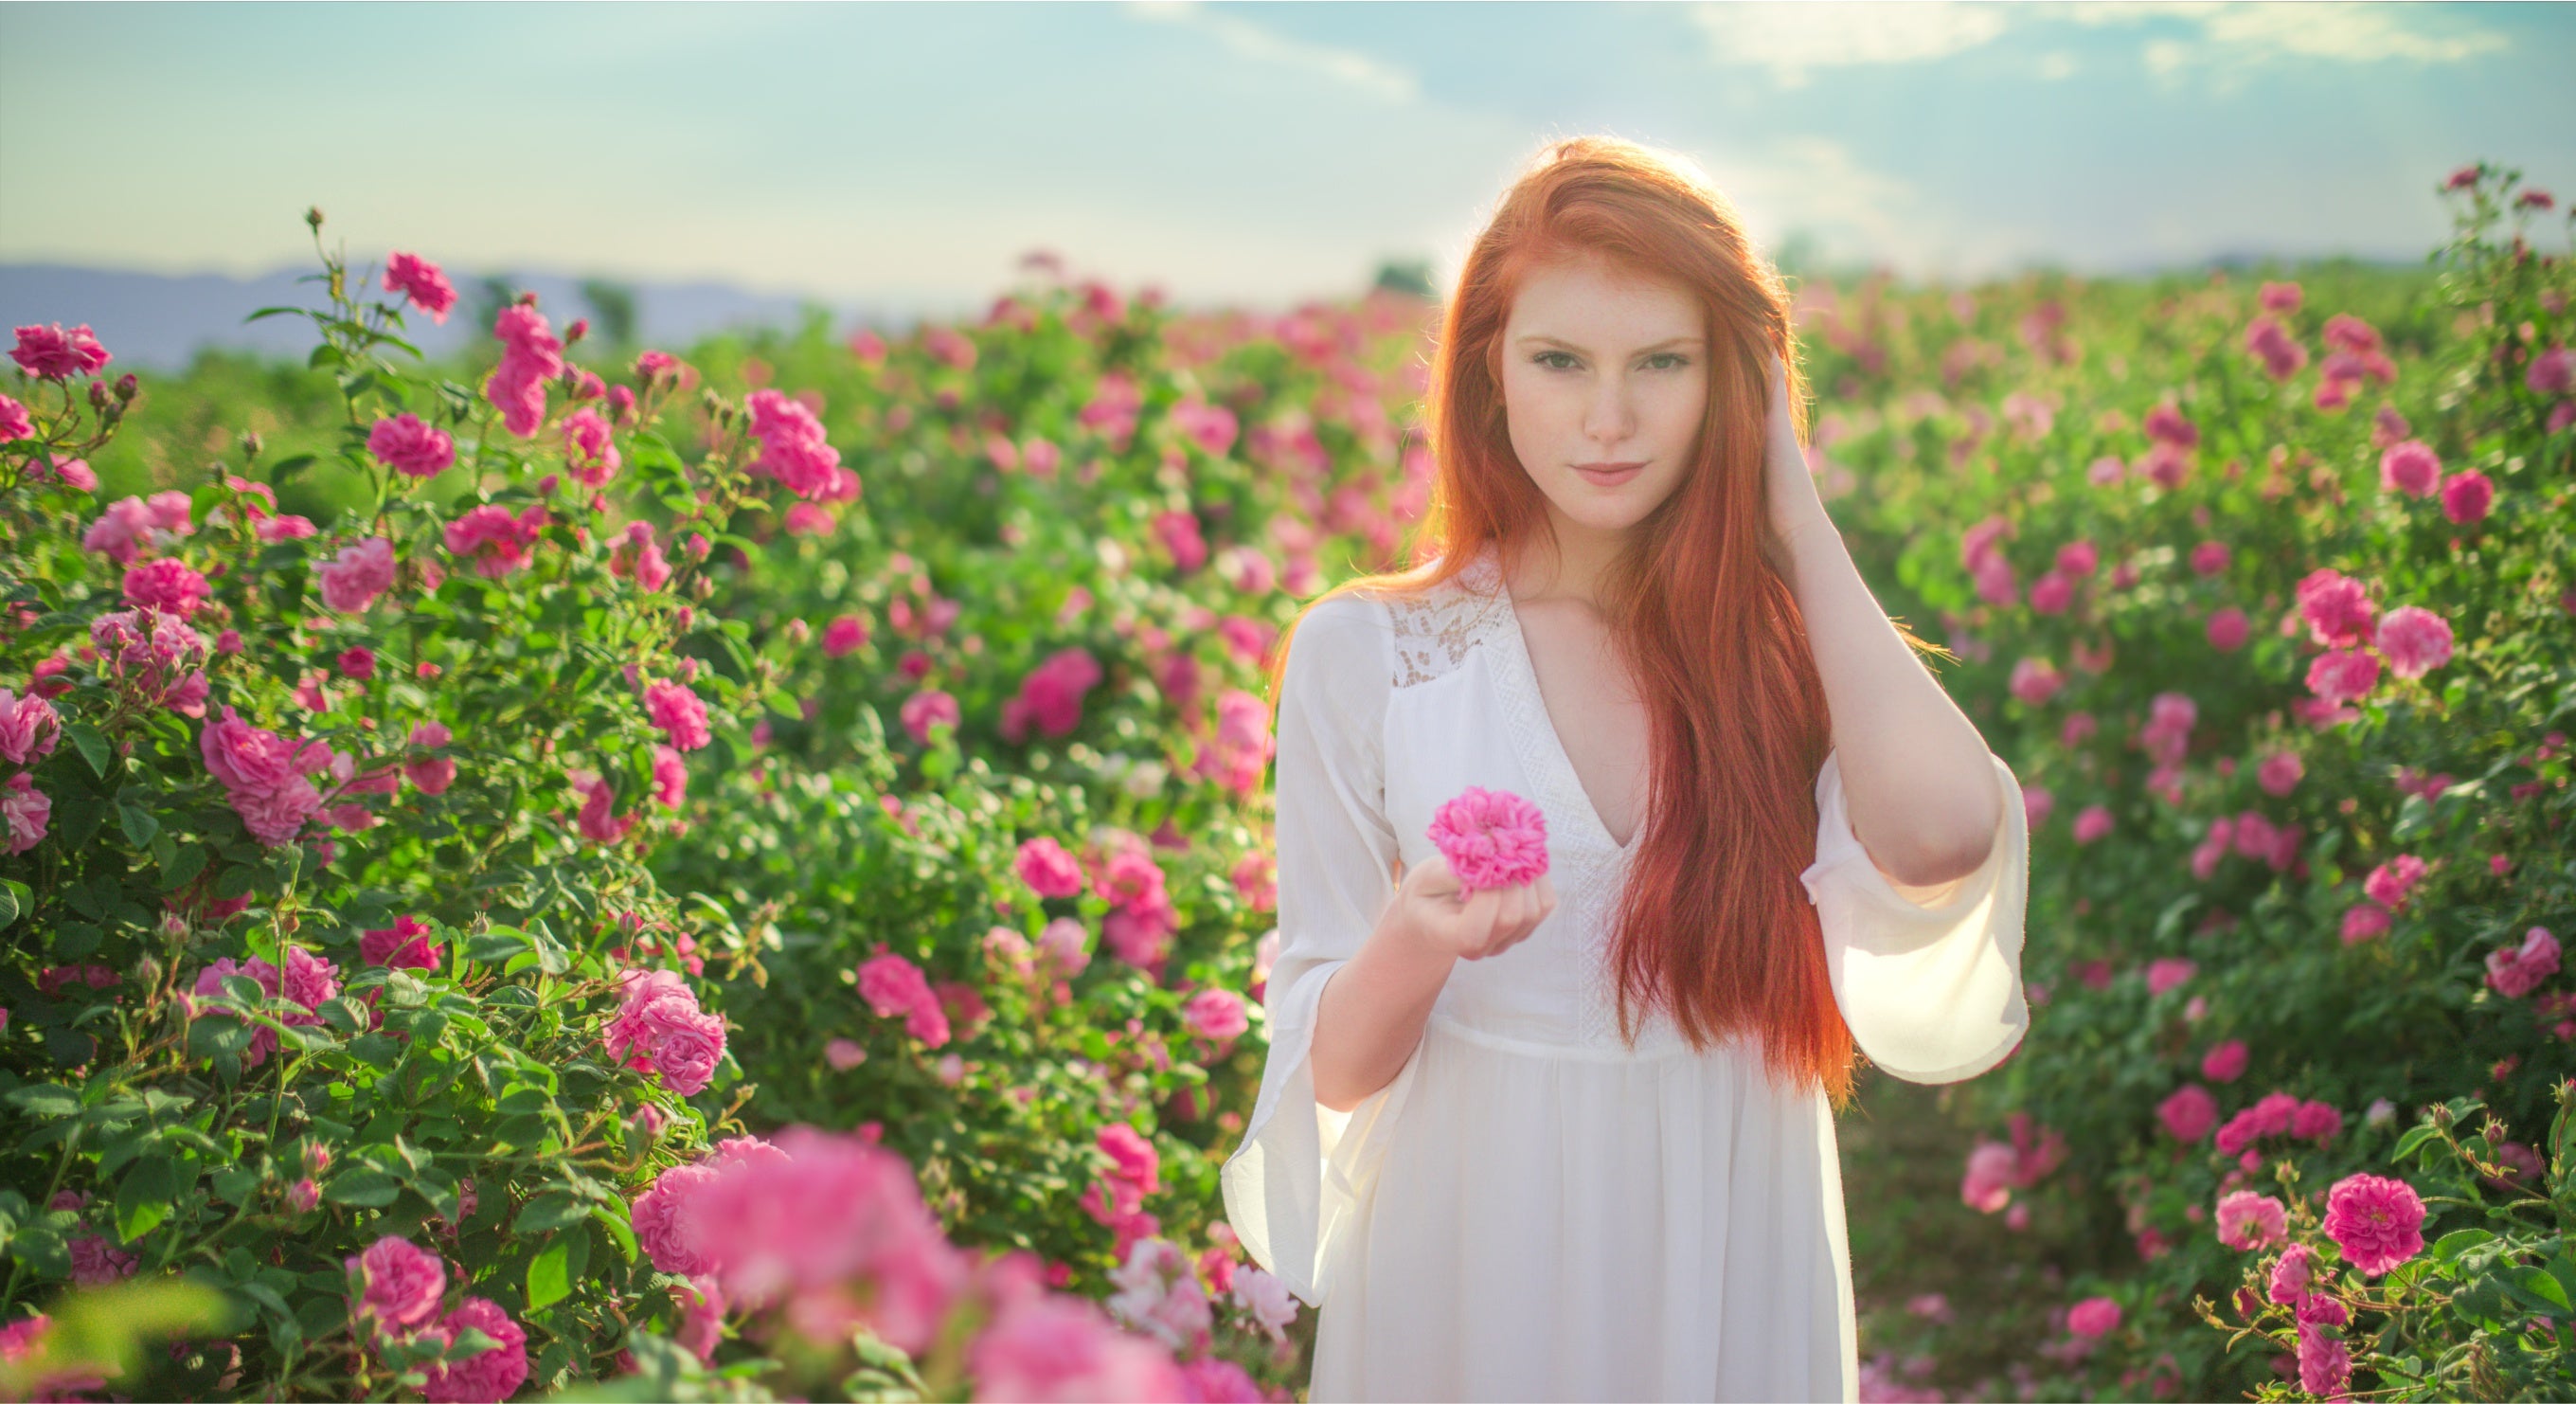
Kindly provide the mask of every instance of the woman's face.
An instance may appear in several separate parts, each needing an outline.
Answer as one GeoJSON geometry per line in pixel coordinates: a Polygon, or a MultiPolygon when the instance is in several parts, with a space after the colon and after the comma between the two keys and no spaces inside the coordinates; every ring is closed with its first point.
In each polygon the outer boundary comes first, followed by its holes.
{"type": "Polygon", "coordinates": [[[1594,259],[1534,271],[1519,291],[1503,331],[1501,385],[1511,446],[1526,472],[1552,505],[1559,528],[1621,534],[1651,513],[1683,480],[1696,446],[1708,392],[1707,355],[1699,307],[1677,286],[1628,281],[1594,259]],[[1624,474],[1594,475],[1581,470],[1603,464],[1642,466],[1624,474]]]}

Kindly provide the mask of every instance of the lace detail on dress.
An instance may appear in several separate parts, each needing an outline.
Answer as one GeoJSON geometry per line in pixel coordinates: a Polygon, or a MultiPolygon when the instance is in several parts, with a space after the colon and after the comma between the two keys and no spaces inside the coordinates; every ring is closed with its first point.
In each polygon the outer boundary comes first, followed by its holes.
{"type": "Polygon", "coordinates": [[[1383,600],[1393,622],[1396,665],[1391,684],[1400,689],[1436,680],[1462,665],[1473,647],[1490,636],[1498,615],[1508,619],[1507,604],[1483,592],[1460,585],[1478,567],[1470,566],[1467,572],[1436,589],[1411,595],[1389,593],[1383,600]]]}

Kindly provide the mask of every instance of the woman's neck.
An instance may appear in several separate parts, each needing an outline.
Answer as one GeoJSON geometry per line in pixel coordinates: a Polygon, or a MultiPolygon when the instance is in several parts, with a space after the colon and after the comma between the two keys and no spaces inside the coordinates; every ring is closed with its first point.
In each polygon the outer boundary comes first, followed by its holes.
{"type": "Polygon", "coordinates": [[[1543,530],[1526,532],[1518,542],[1505,543],[1499,553],[1509,592],[1516,603],[1562,600],[1576,601],[1597,609],[1601,607],[1601,587],[1610,569],[1628,545],[1627,534],[1606,534],[1559,520],[1554,547],[1543,530]]]}

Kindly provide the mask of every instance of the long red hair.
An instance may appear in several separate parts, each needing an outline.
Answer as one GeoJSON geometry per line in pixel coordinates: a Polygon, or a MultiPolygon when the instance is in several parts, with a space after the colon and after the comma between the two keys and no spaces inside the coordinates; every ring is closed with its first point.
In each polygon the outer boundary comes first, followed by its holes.
{"type": "Polygon", "coordinates": [[[1634,1045],[1630,1004],[1664,1008],[1695,1051],[1751,1030],[1774,1082],[1820,1088],[1839,1112],[1851,1098],[1856,1047],[1832,994],[1818,917],[1798,878],[1815,857],[1815,779],[1831,744],[1827,704],[1792,591],[1762,551],[1768,357],[1782,357],[1800,442],[1805,442],[1804,399],[1788,287],[1755,248],[1730,202],[1686,160],[1616,138],[1580,137],[1551,142],[1508,189],[1469,252],[1443,316],[1425,403],[1425,433],[1435,466],[1428,505],[1403,572],[1357,575],[1308,602],[1278,642],[1267,667],[1274,702],[1297,621],[1322,600],[1350,591],[1414,593],[1448,582],[1491,544],[1553,530],[1545,498],[1511,450],[1501,387],[1501,336],[1521,283],[1534,268],[1592,257],[1627,275],[1680,287],[1702,308],[1710,385],[1695,461],[1671,495],[1635,527],[1632,544],[1602,582],[1600,605],[1611,637],[1652,715],[1648,802],[1610,947],[1622,1040],[1634,1045]]]}

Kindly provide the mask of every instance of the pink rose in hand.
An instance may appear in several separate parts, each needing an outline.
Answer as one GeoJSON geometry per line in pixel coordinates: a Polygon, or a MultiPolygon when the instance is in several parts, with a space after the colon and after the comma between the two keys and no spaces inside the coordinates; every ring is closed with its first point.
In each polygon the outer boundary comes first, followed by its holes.
{"type": "Polygon", "coordinates": [[[1427,833],[1468,892],[1530,883],[1549,871],[1545,816],[1534,804],[1509,791],[1491,791],[1471,786],[1438,810],[1427,833]]]}

